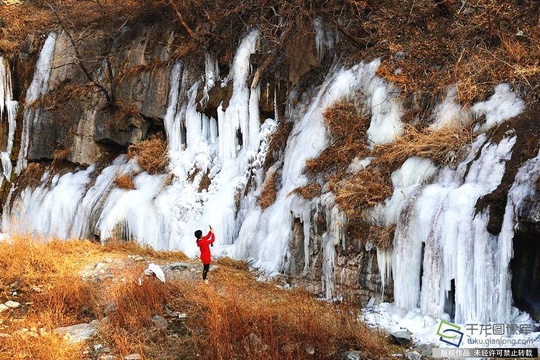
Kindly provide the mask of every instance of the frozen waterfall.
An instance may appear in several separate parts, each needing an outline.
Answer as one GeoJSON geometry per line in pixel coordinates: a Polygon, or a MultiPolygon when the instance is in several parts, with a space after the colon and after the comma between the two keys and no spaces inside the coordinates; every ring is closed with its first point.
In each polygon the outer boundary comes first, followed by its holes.
{"type": "MultiPolygon", "coordinates": [[[[11,206],[4,209],[2,223],[3,232],[30,234],[47,238],[126,238],[159,249],[180,250],[192,257],[198,254],[193,235],[196,229],[206,230],[210,224],[215,228],[217,239],[214,253],[248,260],[255,266],[271,274],[282,271],[291,257],[289,246],[295,219],[302,222],[306,272],[312,260],[307,251],[312,243],[312,214],[324,210],[328,226],[321,236],[322,287],[328,299],[334,295],[336,247],[345,245],[347,240],[343,230],[346,216],[336,208],[331,193],[309,201],[291,193],[294,189],[306,185],[308,180],[303,171],[306,160],[315,157],[330,144],[323,115],[326,109],[337,101],[356,101],[371,121],[366,134],[371,145],[390,143],[404,131],[402,102],[395,87],[376,75],[381,60],[359,64],[346,68],[336,63],[328,71],[321,82],[302,89],[293,88],[288,95],[284,119],[293,125],[280,164],[282,177],[274,204],[263,210],[258,203],[264,177],[263,165],[271,136],[277,127],[277,117],[260,120],[260,88],[247,86],[251,70],[250,56],[257,50],[259,31],[253,30],[242,40],[232,61],[229,75],[220,80],[215,59],[208,53],[203,75],[179,60],[170,67],[168,104],[164,120],[170,162],[168,174],[151,175],[141,169],[135,160],[122,155],[98,174],[95,166],[62,175],[46,172],[38,187],[23,189],[11,199],[11,206]],[[215,119],[197,110],[197,95],[202,93],[202,102],[206,101],[211,87],[232,85],[232,95],[227,106],[218,106],[215,119]],[[135,190],[122,189],[115,185],[115,179],[122,174],[132,174],[135,190]],[[201,186],[203,181],[209,180],[209,186],[201,186]]],[[[369,214],[380,224],[396,226],[393,251],[379,252],[378,261],[384,285],[392,275],[396,307],[439,318],[450,315],[458,322],[475,321],[510,321],[516,314],[511,302],[509,264],[511,256],[515,208],[532,189],[524,173],[538,170],[538,160],[529,161],[520,172],[510,193],[501,233],[495,236],[487,232],[488,210],[477,213],[475,206],[478,199],[491,192],[499,185],[516,139],[511,134],[495,145],[479,132],[522,112],[524,103],[506,86],[500,85],[492,98],[467,110],[455,105],[455,94],[450,91],[446,99],[434,111],[433,127],[457,120],[459,126],[470,114],[485,115],[487,122],[478,131],[467,158],[455,168],[435,166],[430,160],[412,157],[392,174],[393,196],[369,214]]],[[[26,94],[20,152],[16,169],[17,175],[26,167],[29,133],[41,117],[42,109],[30,107],[31,103],[47,92],[55,35],[50,34],[40,54],[33,80],[26,94]]],[[[3,173],[6,178],[11,174],[4,158],[12,152],[16,103],[12,99],[8,69],[0,66],[0,114],[8,113],[9,131],[7,147],[2,153],[3,173]]],[[[319,51],[331,45],[328,39],[319,44],[319,51]]],[[[318,28],[318,37],[323,37],[322,29],[318,28]]]]}

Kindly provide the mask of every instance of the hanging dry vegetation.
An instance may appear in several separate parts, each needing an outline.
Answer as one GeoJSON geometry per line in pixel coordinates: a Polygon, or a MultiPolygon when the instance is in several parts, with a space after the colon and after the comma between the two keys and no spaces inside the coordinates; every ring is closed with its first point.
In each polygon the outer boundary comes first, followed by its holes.
{"type": "Polygon", "coordinates": [[[306,173],[310,176],[314,176],[318,174],[334,175],[339,176],[345,173],[352,160],[356,157],[362,158],[367,155],[367,148],[366,131],[369,125],[369,117],[360,115],[353,103],[343,102],[339,102],[329,107],[324,113],[324,117],[331,139],[331,143],[317,158],[311,159],[306,162],[306,173]]]}
{"type": "Polygon", "coordinates": [[[131,174],[118,174],[115,178],[114,182],[117,187],[123,189],[129,190],[133,190],[137,188],[136,187],[133,182],[133,180],[131,174]]]}
{"type": "Polygon", "coordinates": [[[373,153],[374,157],[372,165],[376,167],[389,167],[390,172],[396,169],[407,159],[416,156],[430,159],[437,165],[447,165],[459,160],[457,157],[460,149],[465,145],[470,144],[473,138],[472,130],[470,125],[464,127],[452,126],[444,126],[440,128],[428,128],[419,129],[414,126],[405,124],[405,129],[403,134],[390,143],[375,146],[373,153]]]}
{"type": "Polygon", "coordinates": [[[427,128],[419,129],[411,125],[406,125],[403,134],[390,143],[375,146],[370,155],[374,158],[367,167],[355,173],[343,177],[333,176],[330,182],[330,188],[336,195],[336,204],[352,218],[360,216],[362,211],[383,201],[392,195],[393,189],[390,178],[391,173],[399,168],[410,157],[420,157],[430,159],[437,165],[454,165],[459,159],[460,149],[472,142],[472,134],[471,127],[444,126],[437,129],[427,128]]]}
{"type": "Polygon", "coordinates": [[[136,158],[137,161],[142,170],[152,174],[160,174],[166,172],[168,161],[166,140],[159,136],[153,136],[148,140],[143,141],[129,146],[127,155],[129,159],[136,158]]]}
{"type": "Polygon", "coordinates": [[[355,157],[364,158],[367,154],[366,131],[369,123],[369,119],[359,113],[354,104],[347,102],[339,102],[330,106],[324,113],[324,117],[330,137],[331,144],[319,154],[316,158],[308,159],[304,170],[308,177],[310,182],[305,186],[296,189],[292,192],[307,199],[312,199],[321,194],[322,190],[320,182],[325,182],[333,178],[339,179],[344,177],[350,164],[355,157]]]}
{"type": "Polygon", "coordinates": [[[275,202],[277,194],[276,171],[268,171],[266,174],[266,179],[263,185],[260,196],[259,201],[262,209],[265,209],[272,205],[275,202]]]}

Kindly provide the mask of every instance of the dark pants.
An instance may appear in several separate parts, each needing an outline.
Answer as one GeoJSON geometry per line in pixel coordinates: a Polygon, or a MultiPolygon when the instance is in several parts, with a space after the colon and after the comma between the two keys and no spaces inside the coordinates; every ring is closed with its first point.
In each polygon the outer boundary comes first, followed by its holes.
{"type": "Polygon", "coordinates": [[[210,266],[210,264],[204,264],[202,276],[204,281],[206,279],[210,266]]]}

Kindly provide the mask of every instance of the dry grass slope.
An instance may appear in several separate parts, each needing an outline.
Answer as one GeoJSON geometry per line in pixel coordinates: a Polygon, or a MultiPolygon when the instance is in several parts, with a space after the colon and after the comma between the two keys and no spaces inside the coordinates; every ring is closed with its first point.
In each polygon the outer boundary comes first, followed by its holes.
{"type": "Polygon", "coordinates": [[[112,242],[105,246],[84,241],[52,241],[47,243],[20,237],[11,242],[0,242],[0,302],[16,299],[24,305],[20,308],[0,312],[0,359],[78,359],[94,344],[106,345],[116,357],[137,353],[144,359],[198,358],[203,359],[298,359],[308,356],[314,359],[336,359],[343,350],[356,349],[363,351],[366,358],[377,359],[387,358],[389,348],[382,334],[374,333],[357,320],[357,308],[344,303],[338,306],[316,300],[312,295],[300,290],[282,290],[272,284],[257,282],[245,263],[222,258],[211,271],[211,284],[202,284],[187,271],[186,276],[167,280],[165,284],[152,277],[145,277],[140,286],[138,280],[147,262],[129,262],[127,254],[138,254],[150,261],[186,259],[183,254],[176,252],[159,252],[130,243],[112,242]],[[100,324],[98,336],[88,343],[69,343],[53,331],[56,327],[103,319],[105,309],[114,303],[114,310],[108,312],[108,321],[100,324]],[[188,315],[185,335],[170,338],[165,331],[150,325],[153,315],[164,315],[164,302],[171,309],[188,315]],[[109,262],[120,261],[123,265],[116,267],[103,281],[83,280],[79,274],[81,270],[104,262],[107,258],[109,262]]]}

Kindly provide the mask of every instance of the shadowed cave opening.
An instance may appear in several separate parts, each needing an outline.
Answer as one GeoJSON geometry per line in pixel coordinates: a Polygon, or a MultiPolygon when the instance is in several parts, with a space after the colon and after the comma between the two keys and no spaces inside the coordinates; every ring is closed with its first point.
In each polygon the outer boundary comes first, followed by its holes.
{"type": "Polygon", "coordinates": [[[517,231],[513,240],[514,255],[511,261],[512,279],[512,291],[514,303],[516,307],[530,314],[534,320],[540,320],[540,234],[536,233],[528,233],[517,231]]]}

